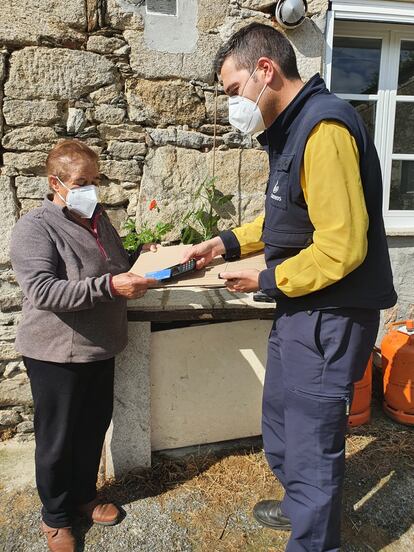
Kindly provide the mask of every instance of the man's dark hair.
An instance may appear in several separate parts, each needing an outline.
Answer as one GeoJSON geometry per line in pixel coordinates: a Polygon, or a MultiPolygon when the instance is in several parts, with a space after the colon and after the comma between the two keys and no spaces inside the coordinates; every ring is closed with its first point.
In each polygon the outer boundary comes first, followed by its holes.
{"type": "Polygon", "coordinates": [[[251,74],[253,72],[260,57],[268,57],[275,61],[281,69],[285,77],[292,80],[300,78],[297,66],[296,56],[292,46],[287,38],[280,32],[271,26],[258,23],[253,23],[236,32],[219,50],[216,55],[214,62],[214,69],[218,76],[225,61],[229,56],[233,56],[238,69],[248,69],[251,74]]]}

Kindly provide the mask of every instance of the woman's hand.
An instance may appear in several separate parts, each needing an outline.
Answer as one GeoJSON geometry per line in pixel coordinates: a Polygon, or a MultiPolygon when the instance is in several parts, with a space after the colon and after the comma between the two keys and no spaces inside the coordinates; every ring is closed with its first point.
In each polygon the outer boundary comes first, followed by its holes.
{"type": "Polygon", "coordinates": [[[199,244],[193,246],[186,251],[183,257],[181,262],[184,263],[192,259],[196,259],[196,268],[199,270],[206,266],[218,255],[225,254],[225,248],[222,240],[220,237],[216,237],[209,240],[203,242],[199,244]]]}
{"type": "Polygon", "coordinates": [[[112,288],[115,295],[124,297],[128,299],[133,299],[141,297],[145,294],[148,288],[151,284],[156,284],[158,280],[151,278],[147,278],[133,274],[132,272],[126,272],[112,277],[112,288]]]}
{"type": "Polygon", "coordinates": [[[251,269],[238,272],[222,272],[219,277],[226,280],[225,285],[229,291],[238,292],[253,292],[259,290],[259,278],[260,270],[251,269]]]}
{"type": "Polygon", "coordinates": [[[141,251],[142,252],[149,252],[147,251],[156,252],[157,250],[157,244],[155,243],[145,243],[147,244],[143,244],[141,251]]]}

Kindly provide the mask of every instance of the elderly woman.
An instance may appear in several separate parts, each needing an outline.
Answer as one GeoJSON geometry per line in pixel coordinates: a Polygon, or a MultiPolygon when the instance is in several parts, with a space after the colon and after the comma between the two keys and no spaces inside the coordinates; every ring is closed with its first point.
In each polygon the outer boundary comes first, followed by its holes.
{"type": "Polygon", "coordinates": [[[22,355],[30,380],[34,403],[36,483],[42,504],[42,528],[47,537],[49,549],[54,552],[74,552],[76,547],[71,530],[71,521],[74,514],[87,515],[92,522],[103,525],[113,525],[119,520],[120,512],[114,504],[101,504],[97,501],[96,484],[101,452],[105,434],[111,419],[113,398],[114,357],[125,348],[127,341],[126,300],[143,296],[152,280],[137,276],[128,271],[132,261],[124,249],[121,240],[98,200],[99,168],[97,155],[83,143],[75,140],[63,140],[51,150],[47,159],[48,182],[53,193],[44,200],[42,206],[29,212],[18,221],[12,234],[11,257],[16,277],[23,291],[23,316],[17,332],[16,348],[22,355]]]}

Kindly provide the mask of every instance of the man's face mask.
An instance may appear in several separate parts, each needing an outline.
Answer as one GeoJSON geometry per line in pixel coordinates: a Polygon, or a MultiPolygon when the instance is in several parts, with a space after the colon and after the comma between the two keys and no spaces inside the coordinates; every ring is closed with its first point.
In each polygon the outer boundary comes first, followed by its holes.
{"type": "MultiPolygon", "coordinates": [[[[266,128],[258,103],[268,84],[265,84],[255,102],[241,95],[229,97],[229,120],[230,124],[242,132],[248,134],[253,134],[264,131],[266,128]]],[[[242,94],[246,86],[257,70],[257,67],[250,76],[243,88],[242,94]]]]}
{"type": "Polygon", "coordinates": [[[67,189],[68,193],[65,200],[57,191],[57,194],[66,204],[69,210],[73,212],[82,218],[90,219],[94,212],[98,202],[98,191],[96,185],[88,185],[76,188],[69,188],[65,183],[61,181],[59,177],[55,176],[59,183],[67,189]]]}

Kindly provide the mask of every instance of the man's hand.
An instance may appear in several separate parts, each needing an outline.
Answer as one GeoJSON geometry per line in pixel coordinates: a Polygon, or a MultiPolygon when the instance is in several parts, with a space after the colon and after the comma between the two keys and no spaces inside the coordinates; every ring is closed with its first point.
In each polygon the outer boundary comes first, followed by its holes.
{"type": "Polygon", "coordinates": [[[196,259],[196,268],[199,270],[203,268],[209,264],[216,256],[221,255],[225,253],[225,248],[222,240],[220,237],[216,237],[201,243],[193,246],[186,251],[181,261],[183,263],[184,263],[192,259],[196,259]]]}
{"type": "Polygon", "coordinates": [[[250,269],[238,272],[224,272],[220,274],[221,278],[226,280],[225,285],[229,291],[238,292],[253,292],[259,290],[259,278],[260,270],[250,269]]]}
{"type": "Polygon", "coordinates": [[[156,284],[158,280],[151,278],[146,278],[134,274],[130,272],[126,272],[112,277],[112,287],[115,295],[124,297],[128,299],[133,299],[141,297],[145,294],[148,288],[151,284],[156,284]]]}
{"type": "Polygon", "coordinates": [[[143,244],[141,251],[142,252],[149,252],[147,251],[156,252],[157,250],[157,244],[155,243],[145,243],[147,244],[143,244]]]}

